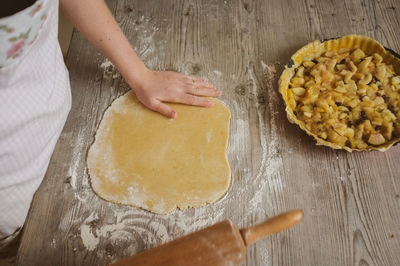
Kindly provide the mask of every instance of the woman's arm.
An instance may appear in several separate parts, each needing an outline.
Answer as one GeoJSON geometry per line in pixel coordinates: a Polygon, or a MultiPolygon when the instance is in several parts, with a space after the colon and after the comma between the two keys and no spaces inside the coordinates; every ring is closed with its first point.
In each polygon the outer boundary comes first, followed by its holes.
{"type": "Polygon", "coordinates": [[[153,71],[148,69],[136,54],[106,5],[103,0],[60,0],[61,10],[76,28],[105,56],[116,66],[130,87],[135,91],[136,95],[141,102],[149,108],[171,118],[176,118],[176,112],[170,107],[162,102],[174,102],[208,107],[213,105],[212,101],[196,96],[218,96],[222,93],[217,90],[215,86],[207,83],[203,80],[195,77],[190,77],[179,73],[167,71],[153,71]]]}

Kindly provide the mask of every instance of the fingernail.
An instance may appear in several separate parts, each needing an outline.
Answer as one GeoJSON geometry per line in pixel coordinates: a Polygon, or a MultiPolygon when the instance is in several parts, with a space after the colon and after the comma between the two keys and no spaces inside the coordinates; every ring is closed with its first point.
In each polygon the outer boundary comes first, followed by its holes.
{"type": "Polygon", "coordinates": [[[172,111],[171,114],[170,118],[175,119],[177,117],[177,113],[174,111],[172,111]]]}

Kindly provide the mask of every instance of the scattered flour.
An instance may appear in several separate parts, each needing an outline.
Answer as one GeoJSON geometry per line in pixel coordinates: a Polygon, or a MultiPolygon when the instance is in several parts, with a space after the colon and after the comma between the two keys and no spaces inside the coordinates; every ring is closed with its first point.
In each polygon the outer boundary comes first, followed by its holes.
{"type": "Polygon", "coordinates": [[[97,233],[93,231],[94,229],[90,227],[89,221],[90,222],[91,222],[96,218],[97,220],[97,214],[93,213],[87,218],[86,218],[85,222],[81,227],[81,236],[83,244],[88,250],[94,250],[97,246],[100,240],[101,239],[94,234],[97,233]]]}
{"type": "Polygon", "coordinates": [[[116,79],[120,77],[120,74],[113,64],[107,59],[106,59],[100,64],[100,68],[103,69],[103,73],[104,77],[110,77],[110,76],[114,79],[116,79]]]}
{"type": "MultiPolygon", "coordinates": [[[[268,200],[273,196],[265,194],[267,193],[266,186],[268,185],[271,191],[277,193],[282,191],[284,187],[284,184],[279,174],[279,171],[282,167],[282,161],[278,153],[278,143],[277,114],[276,110],[277,110],[279,103],[279,98],[274,87],[276,72],[275,66],[268,66],[262,60],[261,62],[264,72],[264,76],[269,96],[268,111],[270,115],[270,119],[269,123],[270,127],[269,131],[269,135],[267,134],[260,108],[257,108],[257,112],[259,121],[259,133],[262,150],[262,157],[260,167],[254,181],[255,186],[258,188],[249,202],[249,210],[254,214],[262,209],[262,203],[268,203],[270,210],[275,210],[275,205],[268,200]]],[[[253,71],[249,69],[250,76],[254,82],[255,81],[253,71]]],[[[254,95],[257,95],[256,86],[253,86],[253,91],[254,95]]],[[[257,101],[256,103],[257,107],[259,107],[257,101]]]]}
{"type": "Polygon", "coordinates": [[[84,139],[84,133],[81,129],[78,133],[77,141],[74,145],[73,153],[69,169],[68,170],[68,175],[70,178],[70,183],[73,189],[77,191],[77,177],[82,175],[82,169],[79,169],[79,165],[80,161],[82,158],[84,139]]]}
{"type": "Polygon", "coordinates": [[[221,77],[222,76],[222,72],[218,70],[214,70],[213,72],[217,77],[221,77]]]}
{"type": "Polygon", "coordinates": [[[105,71],[110,68],[114,68],[114,65],[107,59],[105,59],[105,61],[101,63],[100,68],[101,68],[105,71]]]}
{"type": "MultiPolygon", "coordinates": [[[[157,63],[160,57],[164,54],[164,50],[167,39],[165,36],[166,32],[160,32],[160,25],[151,17],[140,15],[134,22],[133,20],[130,22],[133,29],[138,37],[130,41],[134,46],[134,50],[142,60],[149,68],[153,69],[157,69],[158,67],[157,63]]],[[[167,29],[168,31],[171,29],[167,29]]]]}
{"type": "Polygon", "coordinates": [[[51,247],[54,248],[56,247],[56,239],[53,238],[51,243],[51,247]]]}

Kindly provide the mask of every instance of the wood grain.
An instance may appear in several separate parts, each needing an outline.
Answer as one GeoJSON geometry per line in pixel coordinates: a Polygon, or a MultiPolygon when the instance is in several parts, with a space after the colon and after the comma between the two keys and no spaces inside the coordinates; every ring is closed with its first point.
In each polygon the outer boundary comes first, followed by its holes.
{"type": "Polygon", "coordinates": [[[45,178],[34,198],[24,230],[16,265],[104,265],[163,243],[222,220],[231,219],[239,228],[248,227],[289,209],[303,209],[305,220],[293,229],[277,234],[248,247],[246,265],[400,265],[400,146],[395,147],[386,152],[349,153],[316,146],[311,138],[287,121],[282,101],[277,92],[277,81],[284,65],[296,50],[311,40],[334,37],[352,33],[368,35],[396,51],[400,52],[400,2],[395,0],[366,1],[362,0],[334,1],[296,0],[218,0],[112,1],[108,4],[135,49],[147,65],[154,69],[168,69],[202,77],[216,84],[223,92],[222,100],[231,108],[232,116],[228,156],[232,169],[232,184],[226,196],[216,203],[197,210],[191,209],[174,212],[168,215],[157,215],[136,208],[109,203],[98,198],[91,189],[86,171],[85,158],[103,113],[110,103],[129,89],[120,77],[105,74],[100,66],[104,59],[78,32],[74,32],[67,60],[71,81],[73,104],[68,120],[55,150],[45,178]]]}

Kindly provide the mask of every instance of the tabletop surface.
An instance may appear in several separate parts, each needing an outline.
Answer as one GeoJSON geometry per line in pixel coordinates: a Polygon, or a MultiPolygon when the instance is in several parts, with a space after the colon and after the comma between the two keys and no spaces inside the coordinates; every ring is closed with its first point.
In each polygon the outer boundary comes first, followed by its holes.
{"type": "Polygon", "coordinates": [[[292,209],[303,209],[305,216],[303,222],[290,230],[271,236],[248,247],[246,265],[400,265],[400,145],[385,152],[348,152],[319,146],[297,126],[289,123],[285,114],[283,101],[278,92],[278,81],[280,74],[294,52],[309,41],[351,34],[367,35],[398,52],[400,51],[400,1],[390,0],[371,1],[261,0],[160,1],[156,0],[111,1],[107,3],[135,50],[148,67],[159,70],[172,70],[201,77],[217,85],[224,92],[221,98],[232,112],[228,156],[232,171],[232,183],[226,195],[217,202],[198,209],[177,210],[167,215],[155,214],[133,207],[106,202],[98,197],[91,189],[86,168],[86,155],[103,113],[113,100],[130,89],[113,67],[92,47],[80,33],[74,31],[66,62],[70,74],[73,103],[67,122],[56,147],[46,175],[34,198],[25,226],[16,265],[103,265],[156,246],[219,221],[230,219],[240,228],[253,225],[277,214],[292,209]]]}

